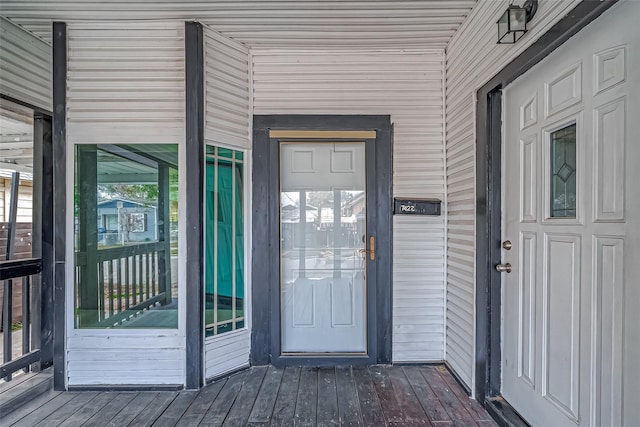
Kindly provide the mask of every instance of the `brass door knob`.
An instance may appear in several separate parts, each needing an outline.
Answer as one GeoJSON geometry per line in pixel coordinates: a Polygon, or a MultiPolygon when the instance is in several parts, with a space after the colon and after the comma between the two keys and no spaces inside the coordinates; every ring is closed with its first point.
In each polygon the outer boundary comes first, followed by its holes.
{"type": "Polygon", "coordinates": [[[509,273],[512,271],[512,267],[510,263],[505,263],[507,264],[500,264],[496,265],[496,269],[497,271],[502,273],[503,272],[509,273]]]}

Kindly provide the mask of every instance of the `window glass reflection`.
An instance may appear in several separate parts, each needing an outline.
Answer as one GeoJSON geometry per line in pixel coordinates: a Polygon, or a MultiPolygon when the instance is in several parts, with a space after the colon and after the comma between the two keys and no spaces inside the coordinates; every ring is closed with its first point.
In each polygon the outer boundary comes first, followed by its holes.
{"type": "Polygon", "coordinates": [[[178,145],[153,145],[76,145],[75,152],[74,227],[75,268],[75,323],[77,328],[178,328],[177,300],[178,290],[177,271],[178,249],[178,145]]]}
{"type": "Polygon", "coordinates": [[[245,324],[244,319],[244,216],[243,201],[244,169],[242,152],[208,145],[206,154],[205,211],[205,332],[207,337],[213,336],[243,328],[245,324]]]}

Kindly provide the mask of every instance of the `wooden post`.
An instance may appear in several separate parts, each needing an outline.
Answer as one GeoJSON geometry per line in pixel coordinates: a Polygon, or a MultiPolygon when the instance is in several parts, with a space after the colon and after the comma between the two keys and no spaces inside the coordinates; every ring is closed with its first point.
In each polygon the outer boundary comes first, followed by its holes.
{"type": "Polygon", "coordinates": [[[81,267],[80,282],[76,288],[79,295],[79,327],[95,326],[103,316],[99,315],[99,309],[104,305],[99,303],[104,301],[104,294],[100,295],[100,290],[105,284],[99,284],[98,275],[97,244],[98,239],[97,226],[97,147],[93,145],[77,145],[77,204],[79,223],[79,231],[78,242],[79,246],[78,263],[81,267]]]}
{"type": "MultiPolygon", "coordinates": [[[[13,281],[11,279],[4,281],[3,308],[3,344],[4,348],[3,363],[9,362],[12,358],[12,321],[13,309],[12,305],[13,301],[13,281]]],[[[13,260],[14,253],[16,228],[17,206],[19,191],[19,184],[20,176],[19,172],[12,172],[11,195],[9,213],[9,227],[7,239],[6,260],[13,260]]],[[[7,380],[11,379],[10,375],[7,380]]]]}
{"type": "Polygon", "coordinates": [[[158,240],[163,246],[163,250],[158,257],[158,271],[159,289],[160,293],[165,292],[165,299],[162,305],[170,304],[172,300],[171,281],[171,250],[170,227],[170,195],[169,166],[163,163],[159,163],[158,170],[158,219],[157,223],[158,231],[158,240]]]}

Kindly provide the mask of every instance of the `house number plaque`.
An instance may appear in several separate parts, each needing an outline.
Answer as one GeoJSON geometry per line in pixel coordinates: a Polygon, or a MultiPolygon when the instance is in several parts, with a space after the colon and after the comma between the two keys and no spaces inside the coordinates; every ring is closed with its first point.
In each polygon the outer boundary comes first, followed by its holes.
{"type": "Polygon", "coordinates": [[[394,198],[394,214],[399,215],[441,215],[441,201],[436,199],[416,199],[394,198]]]}

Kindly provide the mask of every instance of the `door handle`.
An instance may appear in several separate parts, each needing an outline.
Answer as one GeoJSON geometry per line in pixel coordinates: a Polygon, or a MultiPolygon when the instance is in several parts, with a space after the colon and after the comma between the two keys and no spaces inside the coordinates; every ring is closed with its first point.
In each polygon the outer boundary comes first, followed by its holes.
{"type": "Polygon", "coordinates": [[[510,263],[505,263],[507,264],[499,264],[495,267],[497,271],[501,273],[504,272],[509,273],[512,271],[512,267],[510,263]]]}
{"type": "Polygon", "coordinates": [[[372,235],[369,240],[369,245],[370,249],[369,250],[365,249],[360,249],[359,253],[364,254],[369,254],[370,258],[371,261],[375,260],[375,239],[372,235]]]}

